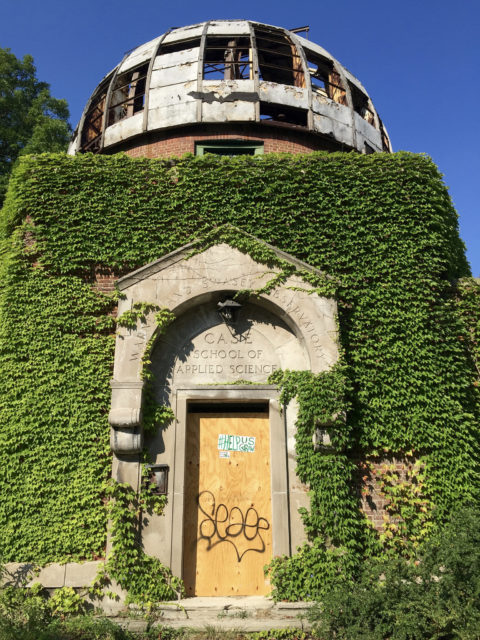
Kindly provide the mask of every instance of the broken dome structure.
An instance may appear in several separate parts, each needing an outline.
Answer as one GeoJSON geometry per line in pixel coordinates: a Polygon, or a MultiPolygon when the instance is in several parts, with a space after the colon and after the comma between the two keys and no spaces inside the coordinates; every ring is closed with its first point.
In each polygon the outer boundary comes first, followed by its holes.
{"type": "Polygon", "coordinates": [[[150,157],[211,152],[230,155],[259,153],[272,151],[355,150],[364,153],[391,151],[389,137],[371,100],[361,83],[340,63],[320,46],[286,29],[246,20],[215,20],[180,28],[175,28],[127,53],[117,66],[100,82],[87,103],[70,146],[70,153],[93,152],[115,153],[119,151],[150,157]]]}

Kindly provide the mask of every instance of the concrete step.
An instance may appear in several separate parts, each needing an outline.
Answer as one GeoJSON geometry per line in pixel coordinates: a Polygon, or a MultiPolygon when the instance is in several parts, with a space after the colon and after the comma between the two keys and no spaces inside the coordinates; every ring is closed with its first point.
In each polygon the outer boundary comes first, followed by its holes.
{"type": "MultiPolygon", "coordinates": [[[[160,604],[156,609],[158,620],[154,626],[165,626],[175,628],[188,628],[200,630],[213,627],[219,631],[236,630],[244,632],[250,632],[289,628],[302,629],[308,629],[309,625],[304,617],[312,603],[304,602],[289,603],[285,602],[275,603],[269,598],[256,596],[246,597],[194,597],[160,604]]],[[[147,623],[140,619],[141,613],[136,607],[130,607],[131,616],[138,612],[138,620],[114,617],[115,621],[131,630],[141,630],[147,623]]]]}

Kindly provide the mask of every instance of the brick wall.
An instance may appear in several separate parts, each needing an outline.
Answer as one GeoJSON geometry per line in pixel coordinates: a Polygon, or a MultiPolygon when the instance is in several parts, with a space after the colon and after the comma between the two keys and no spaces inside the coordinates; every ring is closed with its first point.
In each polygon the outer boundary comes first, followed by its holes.
{"type": "Polygon", "coordinates": [[[115,274],[111,271],[96,268],[94,276],[95,280],[94,285],[96,289],[102,293],[107,294],[111,294],[115,289],[115,284],[118,279],[118,275],[115,274]]]}
{"type": "Polygon", "coordinates": [[[280,152],[301,153],[319,150],[325,150],[330,151],[341,150],[341,146],[328,138],[317,135],[299,128],[275,125],[253,123],[240,125],[236,124],[221,123],[221,125],[203,124],[160,132],[150,132],[146,134],[105,149],[104,153],[115,153],[123,151],[131,157],[145,157],[150,158],[180,156],[195,152],[195,142],[201,143],[214,140],[223,141],[227,140],[264,142],[264,153],[280,152]]]}
{"type": "Polygon", "coordinates": [[[372,523],[377,530],[381,530],[384,521],[384,517],[387,513],[385,508],[389,501],[381,491],[378,480],[378,476],[382,473],[386,466],[394,466],[395,472],[399,477],[400,482],[404,481],[406,477],[407,469],[412,463],[406,460],[390,459],[384,459],[369,463],[369,465],[359,464],[360,477],[359,482],[359,487],[361,507],[367,517],[372,523]]]}

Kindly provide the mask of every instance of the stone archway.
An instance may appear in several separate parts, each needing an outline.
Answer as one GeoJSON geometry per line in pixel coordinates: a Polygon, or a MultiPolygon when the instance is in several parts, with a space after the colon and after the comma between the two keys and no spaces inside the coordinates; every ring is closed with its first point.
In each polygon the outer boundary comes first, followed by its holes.
{"type": "MultiPolygon", "coordinates": [[[[217,301],[244,289],[260,289],[279,271],[258,263],[249,256],[226,244],[218,244],[192,256],[190,247],[186,247],[121,279],[117,285],[125,296],[119,306],[119,313],[132,308],[135,303],[145,302],[170,309],[177,317],[165,335],[157,335],[153,314],[132,330],[120,329],[117,337],[110,419],[114,457],[113,473],[115,478],[137,485],[139,480],[139,451],[143,448],[142,425],[142,408],[143,396],[142,363],[148,348],[154,343],[149,357],[155,381],[154,391],[157,402],[170,406],[177,417],[174,422],[148,442],[150,458],[170,467],[169,500],[165,515],[160,518],[153,517],[142,534],[146,552],[158,557],[180,576],[182,569],[184,510],[185,457],[188,417],[191,403],[221,403],[227,410],[230,403],[263,403],[268,408],[270,439],[273,554],[287,554],[304,539],[297,507],[306,505],[306,490],[295,476],[294,448],[295,410],[291,405],[284,416],[279,405],[277,387],[268,384],[268,376],[277,369],[307,369],[318,372],[329,369],[338,359],[336,336],[336,304],[334,300],[321,297],[295,272],[280,286],[244,303],[236,329],[226,326],[216,312],[217,301]]],[[[282,253],[280,258],[291,262],[300,270],[313,269],[282,253]]]]}

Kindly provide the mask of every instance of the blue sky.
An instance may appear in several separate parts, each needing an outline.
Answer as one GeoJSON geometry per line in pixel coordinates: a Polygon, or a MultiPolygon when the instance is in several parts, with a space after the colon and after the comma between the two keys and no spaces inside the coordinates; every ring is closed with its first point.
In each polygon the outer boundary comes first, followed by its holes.
{"type": "Polygon", "coordinates": [[[326,0],[289,2],[244,0],[237,5],[212,0],[165,2],[149,0],[103,0],[78,2],[74,0],[0,0],[0,47],[9,47],[19,58],[28,53],[34,56],[39,79],[49,82],[54,96],[67,99],[70,107],[72,126],[76,125],[86,100],[101,78],[120,61],[124,52],[162,33],[170,27],[191,24],[209,19],[239,18],[255,20],[288,28],[310,25],[310,39],[321,45],[342,62],[366,87],[390,134],[394,149],[425,153],[431,156],[443,174],[459,216],[461,235],[466,244],[473,275],[480,277],[480,227],[477,192],[480,179],[480,119],[478,115],[480,96],[478,73],[480,66],[480,0],[363,0],[326,0]]]}

